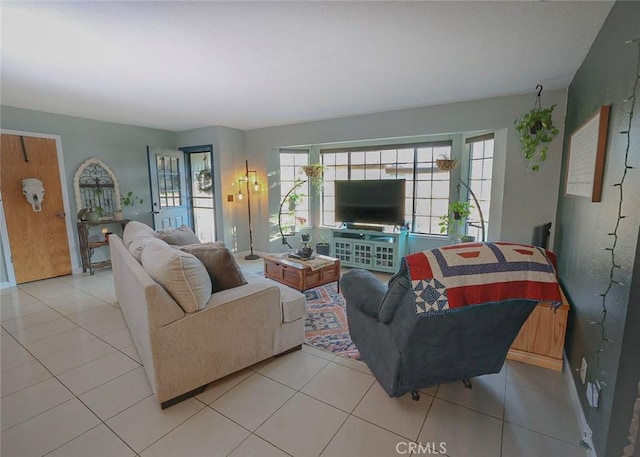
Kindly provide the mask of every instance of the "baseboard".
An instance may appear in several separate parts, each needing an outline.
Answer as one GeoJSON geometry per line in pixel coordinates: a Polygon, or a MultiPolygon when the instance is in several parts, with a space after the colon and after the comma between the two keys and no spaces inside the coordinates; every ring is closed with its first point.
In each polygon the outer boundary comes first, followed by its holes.
{"type": "Polygon", "coordinates": [[[577,419],[579,428],[582,434],[582,439],[589,447],[589,449],[585,449],[587,457],[597,457],[597,456],[592,439],[592,432],[585,416],[574,381],[571,368],[565,352],[563,350],[564,366],[564,370],[563,370],[570,394],[571,402],[572,402],[577,419]]]}

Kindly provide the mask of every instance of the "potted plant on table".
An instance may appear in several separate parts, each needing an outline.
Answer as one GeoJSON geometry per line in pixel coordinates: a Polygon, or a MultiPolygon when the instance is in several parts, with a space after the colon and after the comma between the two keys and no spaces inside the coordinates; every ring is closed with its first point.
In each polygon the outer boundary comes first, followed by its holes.
{"type": "Polygon", "coordinates": [[[95,207],[91,207],[87,209],[81,210],[79,213],[79,218],[87,222],[99,222],[100,218],[104,216],[104,211],[102,207],[97,206],[95,207]]]}
{"type": "Polygon", "coordinates": [[[298,255],[302,258],[310,258],[313,252],[313,250],[311,247],[310,242],[311,238],[309,233],[303,233],[305,232],[301,233],[302,242],[302,246],[300,250],[298,251],[298,255]]]}

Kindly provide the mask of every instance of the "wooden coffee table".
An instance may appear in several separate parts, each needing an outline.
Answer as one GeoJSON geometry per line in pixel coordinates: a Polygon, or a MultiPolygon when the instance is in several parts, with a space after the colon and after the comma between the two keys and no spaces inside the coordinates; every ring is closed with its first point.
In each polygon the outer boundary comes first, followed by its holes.
{"type": "Polygon", "coordinates": [[[339,293],[340,263],[339,259],[321,255],[316,255],[315,259],[323,260],[327,261],[327,265],[314,270],[307,264],[303,261],[286,257],[286,254],[282,255],[264,255],[265,271],[265,276],[276,281],[301,291],[305,290],[333,282],[338,282],[338,291],[339,293]]]}

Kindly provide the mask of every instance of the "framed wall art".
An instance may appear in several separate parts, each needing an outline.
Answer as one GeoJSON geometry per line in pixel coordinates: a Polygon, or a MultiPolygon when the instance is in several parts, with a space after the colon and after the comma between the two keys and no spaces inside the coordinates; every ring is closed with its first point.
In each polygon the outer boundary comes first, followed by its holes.
{"type": "Polygon", "coordinates": [[[591,198],[591,202],[600,202],[601,198],[606,152],[608,125],[610,109],[610,105],[604,105],[581,126],[570,135],[569,146],[569,160],[566,185],[566,194],[591,198]]]}

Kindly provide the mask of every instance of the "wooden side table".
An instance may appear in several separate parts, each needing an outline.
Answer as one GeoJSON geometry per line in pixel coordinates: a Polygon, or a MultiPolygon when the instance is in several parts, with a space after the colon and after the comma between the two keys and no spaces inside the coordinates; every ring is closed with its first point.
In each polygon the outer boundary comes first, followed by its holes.
{"type": "Polygon", "coordinates": [[[331,257],[320,255],[316,255],[317,258],[332,262],[326,266],[313,270],[302,262],[287,258],[274,255],[264,255],[265,271],[265,276],[276,281],[301,291],[333,282],[338,282],[338,292],[339,290],[340,268],[340,260],[331,257]]]}
{"type": "Polygon", "coordinates": [[[563,364],[563,352],[566,330],[569,308],[569,304],[562,290],[563,303],[555,312],[549,303],[539,303],[527,319],[513,343],[507,355],[508,359],[530,364],[562,372],[563,364]]]}
{"type": "Polygon", "coordinates": [[[96,269],[111,267],[111,261],[107,260],[99,262],[92,262],[91,259],[95,248],[108,245],[108,241],[104,240],[100,241],[89,241],[89,232],[92,227],[120,224],[123,231],[129,220],[125,219],[123,220],[111,220],[94,222],[80,221],[77,222],[77,227],[83,272],[89,270],[90,275],[94,275],[96,269]]]}

